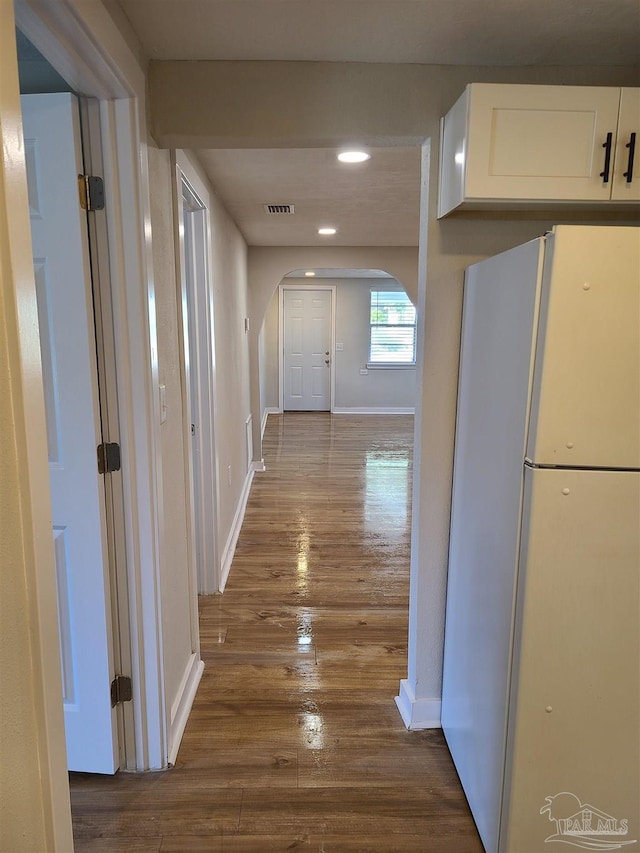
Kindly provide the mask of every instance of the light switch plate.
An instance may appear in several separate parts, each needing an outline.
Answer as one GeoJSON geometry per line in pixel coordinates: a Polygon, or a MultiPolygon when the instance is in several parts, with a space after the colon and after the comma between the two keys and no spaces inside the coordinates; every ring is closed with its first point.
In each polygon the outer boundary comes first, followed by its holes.
{"type": "Polygon", "coordinates": [[[343,342],[337,342],[335,345],[335,350],[338,351],[343,351],[344,347],[344,346],[343,342]]]}

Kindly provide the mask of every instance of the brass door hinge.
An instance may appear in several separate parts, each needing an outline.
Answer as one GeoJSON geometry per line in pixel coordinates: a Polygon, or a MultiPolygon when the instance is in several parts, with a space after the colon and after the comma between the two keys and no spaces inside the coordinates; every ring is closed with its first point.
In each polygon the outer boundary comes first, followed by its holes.
{"type": "Polygon", "coordinates": [[[105,205],[104,181],[101,177],[82,175],[78,175],[78,184],[81,209],[88,211],[104,210],[105,205]]]}

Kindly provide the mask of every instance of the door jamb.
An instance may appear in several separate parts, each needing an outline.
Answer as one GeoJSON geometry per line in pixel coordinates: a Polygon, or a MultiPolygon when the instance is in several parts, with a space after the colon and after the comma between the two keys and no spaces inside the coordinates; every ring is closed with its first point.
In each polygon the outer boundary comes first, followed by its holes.
{"type": "Polygon", "coordinates": [[[159,552],[159,532],[162,528],[161,466],[157,388],[158,370],[150,233],[145,225],[150,219],[149,181],[146,151],[145,74],[102,4],[87,4],[79,0],[16,0],[16,25],[76,90],[99,99],[106,196],[113,202],[107,208],[110,293],[112,303],[116,358],[115,370],[120,402],[119,430],[124,462],[122,473],[125,511],[129,522],[125,531],[133,687],[132,731],[127,732],[127,745],[135,746],[135,756],[127,756],[126,767],[131,770],[160,769],[168,765],[162,642],[159,552]]]}
{"type": "MultiPolygon", "coordinates": [[[[102,442],[119,442],[119,404],[116,377],[116,353],[113,311],[110,283],[109,240],[106,218],[103,212],[97,211],[87,217],[97,360],[97,374],[102,442]]],[[[125,496],[121,471],[115,471],[104,477],[106,520],[106,545],[110,578],[114,675],[131,676],[131,629],[127,581],[125,496]]],[[[100,103],[97,99],[77,96],[79,104],[84,172],[91,175],[104,174],[101,133],[100,103]]],[[[133,710],[131,703],[120,703],[116,709],[119,767],[128,767],[128,760],[135,764],[135,748],[133,710]]]]}
{"type": "MultiPolygon", "coordinates": [[[[173,188],[176,256],[176,270],[181,381],[183,389],[183,432],[185,444],[185,468],[189,477],[188,492],[190,496],[189,520],[193,593],[192,599],[197,609],[197,593],[212,594],[220,591],[221,577],[219,538],[219,470],[217,450],[215,408],[216,398],[215,322],[211,256],[212,242],[209,191],[183,151],[176,151],[172,156],[173,171],[175,176],[173,188]],[[195,535],[194,478],[190,444],[191,408],[191,379],[187,362],[189,353],[189,300],[185,250],[183,196],[185,187],[201,207],[203,219],[205,277],[194,293],[199,324],[198,333],[204,341],[205,359],[196,365],[200,394],[199,399],[201,448],[206,449],[206,453],[201,453],[202,470],[199,479],[199,498],[204,517],[210,517],[213,521],[211,536],[202,531],[203,572],[199,575],[196,570],[195,551],[195,535]]],[[[194,641],[199,643],[197,612],[194,621],[196,635],[194,641]]]]}
{"type": "Polygon", "coordinates": [[[279,387],[279,411],[284,413],[284,290],[306,290],[310,291],[327,290],[331,292],[330,333],[330,402],[329,411],[333,414],[335,403],[335,337],[336,315],[336,299],[337,289],[336,285],[325,285],[314,282],[312,286],[308,286],[303,283],[295,284],[286,284],[280,283],[278,289],[279,308],[278,315],[279,319],[278,328],[278,365],[279,387]]]}

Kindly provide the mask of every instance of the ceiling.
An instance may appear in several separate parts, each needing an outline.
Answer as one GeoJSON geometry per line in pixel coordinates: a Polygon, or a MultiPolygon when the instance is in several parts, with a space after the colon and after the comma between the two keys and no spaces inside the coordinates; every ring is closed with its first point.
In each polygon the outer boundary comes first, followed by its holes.
{"type": "MultiPolygon", "coordinates": [[[[640,4],[635,0],[396,0],[118,0],[150,59],[269,60],[486,65],[568,65],[637,63],[640,52],[640,4]]],[[[418,245],[420,168],[419,148],[378,148],[367,163],[350,167],[337,163],[334,150],[205,150],[198,153],[215,189],[250,245],[371,245],[414,246],[418,245]],[[263,204],[295,204],[295,215],[266,215],[263,204]],[[339,232],[333,237],[318,237],[317,227],[334,224],[339,232]]]]}
{"type": "Polygon", "coordinates": [[[637,0],[449,0],[119,0],[122,7],[151,59],[277,60],[375,62],[474,65],[547,65],[636,64],[640,41],[640,12],[637,0]]]}
{"type": "Polygon", "coordinates": [[[310,246],[326,243],[343,246],[416,246],[418,242],[420,191],[420,148],[372,148],[370,160],[362,164],[346,165],[337,160],[337,151],[325,149],[283,150],[200,150],[199,156],[220,198],[250,245],[310,246]],[[266,214],[264,204],[294,204],[294,214],[266,214]],[[321,238],[316,231],[321,226],[335,226],[338,230],[337,235],[321,238]]]}

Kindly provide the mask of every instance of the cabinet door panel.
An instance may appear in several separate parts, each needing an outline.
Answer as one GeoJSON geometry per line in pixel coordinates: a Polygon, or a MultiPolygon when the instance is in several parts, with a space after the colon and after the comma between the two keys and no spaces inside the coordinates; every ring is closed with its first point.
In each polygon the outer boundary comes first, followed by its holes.
{"type": "Polygon", "coordinates": [[[565,200],[608,200],[611,195],[612,168],[609,182],[605,183],[599,172],[604,170],[606,134],[611,133],[611,167],[613,163],[620,94],[620,89],[603,87],[527,86],[492,84],[472,84],[469,119],[470,143],[466,162],[467,198],[540,199],[565,200]]]}
{"type": "Polygon", "coordinates": [[[640,201],[640,88],[623,88],[621,97],[619,119],[615,157],[613,191],[612,196],[613,200],[640,201]],[[631,158],[631,150],[629,146],[633,146],[632,134],[635,134],[635,157],[631,158]],[[627,174],[631,160],[633,158],[633,167],[630,181],[627,174]]]}

